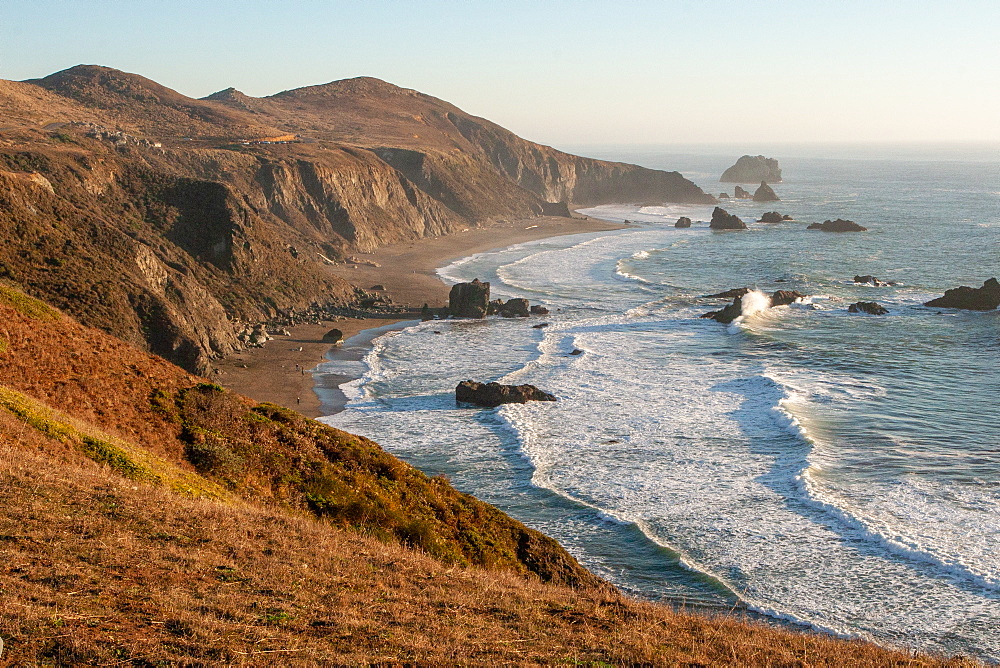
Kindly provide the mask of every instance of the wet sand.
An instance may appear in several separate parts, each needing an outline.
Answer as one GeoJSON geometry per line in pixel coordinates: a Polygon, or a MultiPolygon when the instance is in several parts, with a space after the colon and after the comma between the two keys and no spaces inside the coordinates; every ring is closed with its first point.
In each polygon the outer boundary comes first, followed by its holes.
{"type": "Polygon", "coordinates": [[[370,348],[371,340],[382,333],[366,331],[393,325],[404,327],[419,319],[421,306],[439,307],[447,305],[449,287],[439,279],[435,270],[461,257],[528,241],[561,235],[620,229],[622,225],[592,219],[576,218],[539,217],[502,223],[486,228],[474,228],[448,236],[421,239],[387,246],[369,254],[357,254],[358,264],[339,264],[330,268],[331,272],[364,289],[382,285],[395,304],[408,307],[408,312],[360,319],[343,319],[316,325],[300,325],[289,328],[290,336],[278,336],[260,348],[249,349],[220,361],[215,366],[219,371],[213,378],[226,387],[256,400],[274,403],[292,408],[309,417],[317,417],[335,412],[343,407],[344,397],[336,387],[358,376],[352,374],[319,374],[314,380],[313,371],[323,361],[358,362],[370,348]],[[321,340],[331,328],[341,329],[345,342],[337,347],[321,340]]]}

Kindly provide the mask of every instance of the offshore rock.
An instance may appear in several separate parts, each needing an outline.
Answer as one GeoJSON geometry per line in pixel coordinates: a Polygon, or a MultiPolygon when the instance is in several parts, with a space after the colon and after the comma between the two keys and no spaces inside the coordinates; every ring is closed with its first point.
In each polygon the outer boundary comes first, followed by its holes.
{"type": "Polygon", "coordinates": [[[861,313],[873,315],[885,315],[889,313],[889,311],[876,302],[858,302],[851,304],[848,308],[849,313],[861,313]]]}
{"type": "Polygon", "coordinates": [[[675,226],[677,228],[690,228],[692,224],[691,218],[683,216],[676,221],[675,226]]]}
{"type": "Polygon", "coordinates": [[[752,199],[753,195],[751,193],[740,186],[736,185],[734,192],[734,197],[738,199],[752,199]]]}
{"type": "Polygon", "coordinates": [[[718,199],[728,199],[731,197],[726,193],[724,192],[719,194],[718,199]]]}
{"type": "Polygon", "coordinates": [[[512,298],[502,305],[499,311],[499,315],[506,318],[521,317],[526,317],[530,316],[529,301],[523,298],[512,298]]]}
{"type": "Polygon", "coordinates": [[[549,309],[543,306],[539,305],[532,305],[530,308],[530,313],[533,315],[545,315],[550,313],[549,309]]]}
{"type": "Polygon", "coordinates": [[[769,223],[779,223],[785,220],[791,220],[790,216],[784,216],[777,212],[767,212],[761,215],[761,218],[756,222],[769,223]]]}
{"type": "Polygon", "coordinates": [[[742,296],[736,296],[732,303],[720,310],[708,312],[700,316],[700,318],[712,319],[723,324],[728,324],[732,322],[738,317],[742,315],[742,296]]]}
{"type": "Polygon", "coordinates": [[[766,158],[762,155],[755,156],[745,155],[738,159],[736,163],[725,171],[720,178],[720,182],[737,183],[753,183],[763,181],[779,184],[782,180],[781,171],[778,161],[772,158],[766,158]]]}
{"type": "Polygon", "coordinates": [[[770,295],[770,303],[771,307],[788,305],[793,303],[799,299],[805,297],[805,295],[796,291],[784,290],[778,290],[770,295]]]}
{"type": "Polygon", "coordinates": [[[727,230],[744,230],[748,228],[738,216],[729,213],[720,207],[715,207],[709,227],[712,229],[727,230]]]}
{"type": "Polygon", "coordinates": [[[486,407],[493,407],[509,403],[526,403],[530,401],[556,401],[556,397],[539,389],[532,385],[504,385],[494,382],[484,384],[469,380],[459,382],[456,388],[456,401],[470,403],[486,407]]]}
{"type": "Polygon", "coordinates": [[[489,282],[481,282],[476,278],[470,283],[459,283],[453,286],[449,295],[449,311],[451,315],[461,318],[484,318],[487,314],[490,302],[489,301],[490,286],[489,282]]]}
{"type": "Polygon", "coordinates": [[[837,219],[835,220],[827,220],[822,223],[814,223],[807,226],[807,230],[818,230],[826,232],[855,232],[866,231],[868,229],[852,221],[843,219],[837,219]]]}
{"type": "Polygon", "coordinates": [[[1000,284],[995,277],[986,281],[981,288],[974,288],[963,286],[954,289],[946,290],[944,296],[925,303],[925,306],[985,311],[997,309],[1000,304],[1000,284]]]}
{"type": "Polygon", "coordinates": [[[751,288],[747,287],[742,287],[740,288],[734,288],[718,293],[709,295],[705,295],[705,298],[729,299],[737,297],[741,297],[751,291],[751,288]]]}
{"type": "Polygon", "coordinates": [[[752,199],[756,202],[765,202],[780,201],[780,199],[773,190],[766,182],[762,181],[760,185],[753,195],[752,199]]]}

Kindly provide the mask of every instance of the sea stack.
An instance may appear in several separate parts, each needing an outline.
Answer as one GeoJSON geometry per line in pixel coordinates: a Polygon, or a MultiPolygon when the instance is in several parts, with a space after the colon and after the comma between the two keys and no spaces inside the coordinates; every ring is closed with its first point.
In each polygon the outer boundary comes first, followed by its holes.
{"type": "Polygon", "coordinates": [[[781,170],[777,160],[760,155],[756,156],[744,155],[738,159],[736,163],[725,171],[720,178],[720,182],[733,183],[754,183],[762,181],[779,184],[782,180],[781,170]]]}
{"type": "Polygon", "coordinates": [[[762,181],[760,185],[753,195],[752,199],[756,202],[765,202],[780,201],[780,199],[773,190],[766,182],[762,181]]]}
{"type": "Polygon", "coordinates": [[[489,282],[481,282],[475,278],[471,283],[458,283],[452,287],[449,297],[449,311],[451,315],[461,318],[484,318],[487,314],[489,304],[490,286],[489,282]]]}
{"type": "Polygon", "coordinates": [[[748,229],[745,223],[737,216],[729,213],[720,207],[715,207],[709,227],[712,229],[723,230],[743,230],[748,229]]]}

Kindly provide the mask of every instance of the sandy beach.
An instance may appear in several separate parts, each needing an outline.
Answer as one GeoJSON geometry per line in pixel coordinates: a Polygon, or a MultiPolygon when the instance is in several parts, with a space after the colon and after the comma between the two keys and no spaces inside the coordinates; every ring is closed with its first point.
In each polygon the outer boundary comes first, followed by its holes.
{"type": "Polygon", "coordinates": [[[419,319],[421,306],[441,307],[447,304],[449,288],[437,277],[436,270],[458,258],[523,242],[561,235],[621,229],[622,225],[588,218],[539,217],[499,223],[485,228],[474,228],[452,235],[421,239],[387,246],[369,254],[356,254],[364,263],[336,265],[329,270],[366,290],[380,284],[396,304],[408,307],[406,312],[378,317],[341,319],[316,325],[300,325],[289,329],[290,335],[276,337],[262,348],[249,349],[218,362],[215,379],[224,386],[259,401],[266,401],[293,408],[310,418],[336,412],[344,402],[335,387],[352,378],[348,376],[324,376],[318,393],[312,371],[322,362],[335,357],[350,360],[360,359],[372,340],[368,330],[419,319]],[[321,337],[332,328],[341,329],[346,342],[341,346],[332,346],[321,337]]]}

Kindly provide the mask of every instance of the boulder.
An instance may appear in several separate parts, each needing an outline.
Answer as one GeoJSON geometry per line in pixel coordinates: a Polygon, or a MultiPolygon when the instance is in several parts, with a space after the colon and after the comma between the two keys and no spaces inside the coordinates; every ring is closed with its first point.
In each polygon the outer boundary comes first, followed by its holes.
{"type": "Polygon", "coordinates": [[[887,309],[886,309],[876,302],[858,302],[851,304],[848,308],[849,313],[860,313],[874,315],[885,315],[889,313],[887,309]]]}
{"type": "Polygon", "coordinates": [[[532,305],[529,310],[532,315],[544,315],[549,314],[550,310],[545,307],[540,305],[532,305]]]}
{"type": "Polygon", "coordinates": [[[766,181],[779,184],[782,180],[781,171],[778,161],[772,158],[767,158],[762,155],[755,156],[745,155],[739,158],[736,163],[725,171],[720,178],[720,182],[737,183],[754,183],[762,181],[766,181]]]}
{"type": "Polygon", "coordinates": [[[322,342],[327,343],[338,344],[343,342],[343,332],[337,328],[333,328],[323,335],[322,342]]]}
{"type": "Polygon", "coordinates": [[[461,318],[485,318],[488,309],[490,286],[489,282],[481,282],[476,278],[470,283],[458,283],[452,287],[449,297],[449,311],[451,315],[461,318]]]}
{"type": "Polygon", "coordinates": [[[385,291],[386,289],[384,285],[380,284],[378,284],[371,286],[370,290],[377,291],[385,291]]]}
{"type": "Polygon", "coordinates": [[[736,186],[734,192],[734,197],[738,199],[752,199],[753,195],[751,193],[740,186],[736,186]]]}
{"type": "Polygon", "coordinates": [[[732,303],[720,310],[708,312],[700,316],[702,318],[712,319],[718,322],[726,324],[733,322],[736,318],[742,315],[742,296],[736,296],[732,303]]]}
{"type": "Polygon", "coordinates": [[[872,275],[855,275],[853,281],[855,284],[868,285],[875,287],[884,287],[896,285],[898,284],[896,282],[888,281],[883,281],[872,275]]]}
{"type": "Polygon", "coordinates": [[[725,210],[719,207],[715,207],[709,227],[712,229],[725,230],[743,230],[748,228],[738,216],[729,213],[725,210]]]}
{"type": "Polygon", "coordinates": [[[805,297],[805,295],[796,291],[784,290],[778,290],[770,295],[770,306],[772,307],[788,305],[793,303],[799,299],[805,297]]]}
{"type": "Polygon", "coordinates": [[[767,202],[780,201],[780,199],[773,190],[767,183],[762,181],[760,185],[754,193],[752,197],[753,201],[758,202],[767,202]]]}
{"type": "Polygon", "coordinates": [[[731,298],[740,297],[750,292],[751,288],[747,287],[742,287],[740,288],[734,288],[719,293],[703,296],[706,298],[731,299],[731,298]]]}
{"type": "Polygon", "coordinates": [[[683,216],[679,218],[675,224],[675,228],[690,228],[692,224],[692,220],[688,217],[683,216]]]}
{"type": "Polygon", "coordinates": [[[826,232],[854,232],[867,231],[867,228],[857,224],[853,221],[841,219],[835,220],[827,220],[822,223],[814,223],[807,226],[807,230],[818,230],[826,232]]]}
{"type": "Polygon", "coordinates": [[[459,382],[456,388],[456,401],[470,403],[486,407],[493,407],[509,403],[526,403],[530,401],[556,401],[556,397],[531,385],[504,385],[494,382],[484,384],[469,380],[459,382]]]}
{"type": "Polygon", "coordinates": [[[757,222],[768,223],[778,223],[791,218],[783,216],[777,212],[767,212],[762,214],[760,218],[757,222]]]}
{"type": "Polygon", "coordinates": [[[985,311],[997,309],[1000,304],[1000,284],[995,277],[984,282],[982,288],[974,288],[963,286],[954,289],[946,290],[944,296],[925,303],[925,306],[985,311]]]}
{"type": "Polygon", "coordinates": [[[512,298],[502,305],[499,311],[499,315],[506,318],[521,317],[526,317],[530,316],[529,301],[523,298],[512,298]]]}

